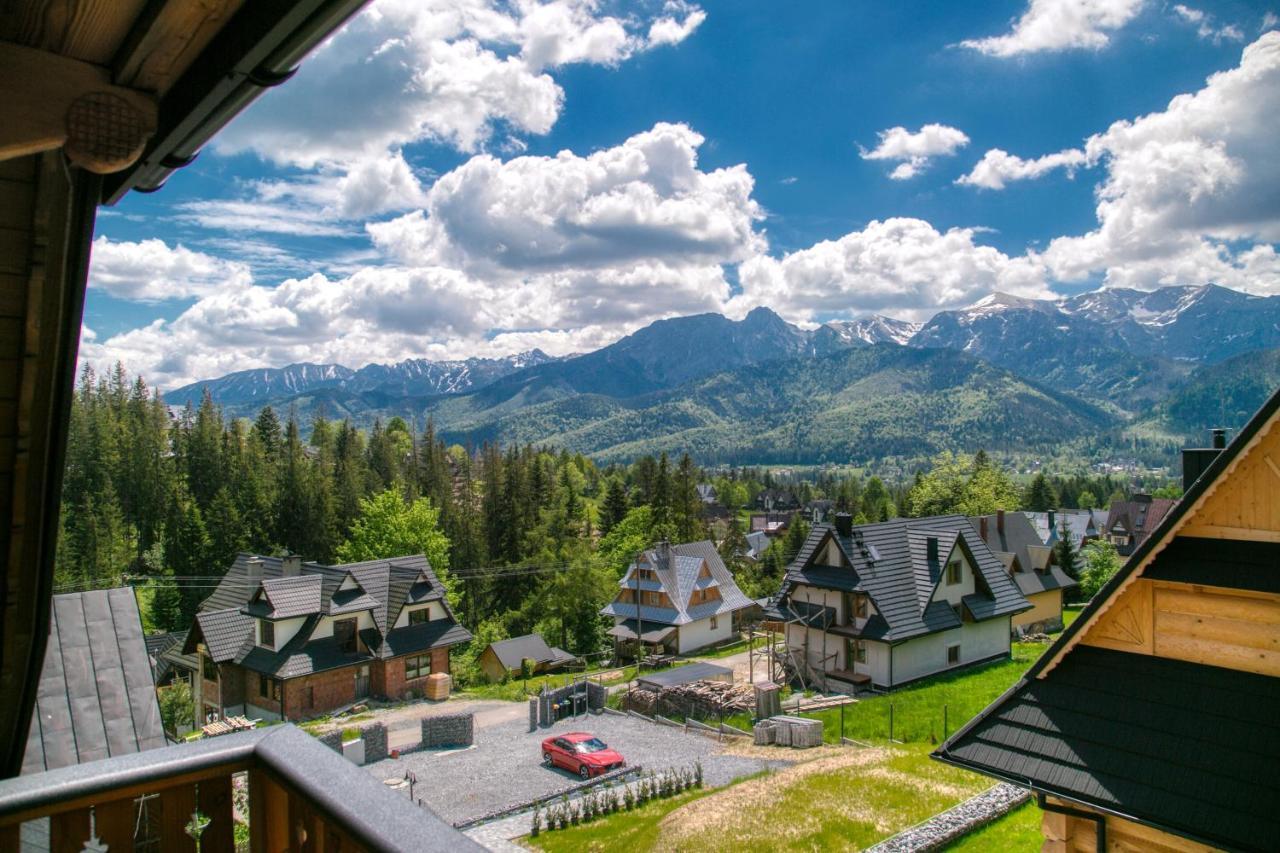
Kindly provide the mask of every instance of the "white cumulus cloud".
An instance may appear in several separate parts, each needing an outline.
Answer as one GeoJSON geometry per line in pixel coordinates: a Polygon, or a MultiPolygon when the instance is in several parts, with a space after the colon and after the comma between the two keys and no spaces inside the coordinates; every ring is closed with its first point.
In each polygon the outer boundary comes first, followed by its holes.
{"type": "Polygon", "coordinates": [[[900,180],[912,178],[927,167],[933,158],[953,155],[970,141],[968,136],[957,128],[931,122],[921,127],[919,131],[911,132],[901,125],[878,132],[879,144],[872,150],[859,147],[862,159],[900,161],[890,175],[891,179],[900,180]]]}
{"type": "Polygon", "coordinates": [[[1043,268],[1034,259],[1011,257],[992,247],[975,243],[977,229],[955,228],[942,232],[926,221],[909,217],[870,222],[862,229],[777,259],[762,255],[745,262],[738,271],[743,293],[731,299],[730,310],[740,316],[756,306],[768,306],[792,319],[809,321],[826,317],[880,313],[905,318],[925,318],[937,310],[966,306],[994,290],[1030,297],[1049,297],[1043,268]]]}
{"type": "Polygon", "coordinates": [[[225,289],[237,290],[251,282],[251,272],[246,264],[221,259],[178,245],[171,247],[160,239],[146,239],[136,242],[111,240],[104,235],[93,240],[89,273],[89,286],[104,291],[117,298],[148,302],[182,299],[201,296],[225,289]]]}
{"type": "Polygon", "coordinates": [[[1220,44],[1225,41],[1233,41],[1242,42],[1245,38],[1243,31],[1235,24],[1217,25],[1212,15],[1201,10],[1181,4],[1174,4],[1173,9],[1176,16],[1184,22],[1195,26],[1199,39],[1211,41],[1215,44],[1220,44]]]}
{"type": "Polygon", "coordinates": [[[1083,150],[1069,149],[1027,160],[997,148],[988,150],[971,171],[956,180],[957,184],[995,190],[1003,189],[1010,182],[1037,178],[1059,168],[1063,168],[1073,175],[1075,169],[1085,164],[1087,159],[1083,150]]]}
{"type": "Polygon", "coordinates": [[[1010,32],[1002,35],[962,41],[960,45],[995,57],[1009,57],[1026,54],[1061,51],[1071,49],[1100,49],[1109,43],[1111,34],[1131,21],[1143,7],[1145,0],[1030,0],[1027,10],[1012,23],[1010,32]]]}

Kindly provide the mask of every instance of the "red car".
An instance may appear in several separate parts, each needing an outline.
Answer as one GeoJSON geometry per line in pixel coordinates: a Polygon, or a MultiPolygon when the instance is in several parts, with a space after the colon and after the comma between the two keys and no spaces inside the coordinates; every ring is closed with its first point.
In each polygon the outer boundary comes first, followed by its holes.
{"type": "Polygon", "coordinates": [[[611,771],[625,765],[625,759],[592,734],[583,732],[574,732],[545,739],[542,743],[543,761],[547,767],[559,767],[575,773],[585,779],[611,771]]]}

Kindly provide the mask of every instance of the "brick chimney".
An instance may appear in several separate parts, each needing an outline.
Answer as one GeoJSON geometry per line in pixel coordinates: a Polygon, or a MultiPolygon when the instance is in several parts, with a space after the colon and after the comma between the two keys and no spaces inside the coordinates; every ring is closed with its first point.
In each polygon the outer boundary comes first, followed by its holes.
{"type": "Polygon", "coordinates": [[[852,515],[849,513],[837,513],[835,516],[835,527],[839,535],[847,537],[852,535],[852,515]]]}
{"type": "Polygon", "coordinates": [[[1048,526],[1051,531],[1056,530],[1055,515],[1056,515],[1055,510],[1051,509],[1047,511],[1048,526]]]}
{"type": "Polygon", "coordinates": [[[979,517],[980,536],[985,543],[988,537],[988,517],[984,515],[979,517]]]}
{"type": "Polygon", "coordinates": [[[1005,512],[1003,509],[999,509],[996,514],[997,518],[997,532],[1002,536],[1005,534],[1005,512]]]}
{"type": "Polygon", "coordinates": [[[301,573],[301,556],[296,554],[286,554],[282,559],[282,577],[298,577],[301,573]]]}

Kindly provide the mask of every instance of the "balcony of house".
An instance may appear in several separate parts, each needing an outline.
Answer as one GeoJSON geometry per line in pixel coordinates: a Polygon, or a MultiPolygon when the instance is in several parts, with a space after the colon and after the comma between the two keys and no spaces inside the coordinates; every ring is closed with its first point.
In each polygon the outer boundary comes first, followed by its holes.
{"type": "Polygon", "coordinates": [[[0,781],[0,849],[202,851],[206,853],[241,851],[452,851],[481,849],[429,810],[392,791],[321,742],[288,724],[129,754],[0,781]]]}

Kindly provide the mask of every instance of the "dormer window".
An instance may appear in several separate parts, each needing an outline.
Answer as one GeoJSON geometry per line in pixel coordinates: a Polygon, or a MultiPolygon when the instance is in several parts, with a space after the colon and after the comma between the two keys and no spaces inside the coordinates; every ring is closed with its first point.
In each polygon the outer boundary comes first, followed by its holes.
{"type": "Polygon", "coordinates": [[[333,628],[333,635],[340,651],[349,654],[354,654],[357,650],[356,638],[357,632],[357,619],[343,619],[334,621],[333,628]]]}
{"type": "Polygon", "coordinates": [[[408,621],[409,625],[415,625],[425,623],[430,621],[430,612],[429,608],[418,608],[420,609],[411,610],[408,615],[408,621]]]}
{"type": "Polygon", "coordinates": [[[274,648],[275,644],[274,631],[274,623],[268,620],[260,620],[260,645],[267,648],[274,648]]]}
{"type": "Polygon", "coordinates": [[[946,575],[948,585],[953,585],[961,583],[962,579],[962,564],[958,559],[952,561],[947,564],[946,575]]]}

